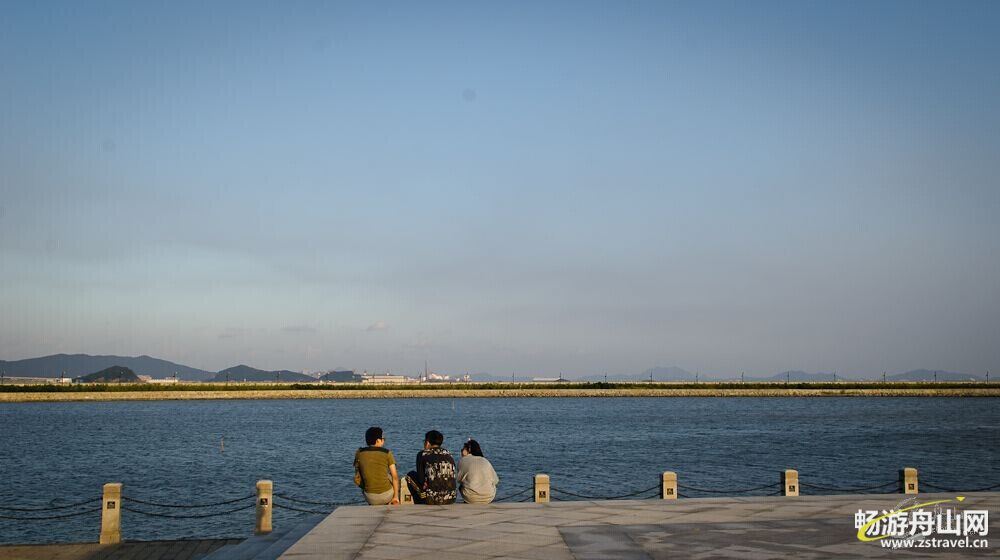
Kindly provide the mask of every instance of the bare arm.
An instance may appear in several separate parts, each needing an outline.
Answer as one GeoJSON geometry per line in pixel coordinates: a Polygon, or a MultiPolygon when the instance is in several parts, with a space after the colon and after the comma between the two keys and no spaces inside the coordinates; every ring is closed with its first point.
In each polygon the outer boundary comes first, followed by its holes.
{"type": "Polygon", "coordinates": [[[397,472],[396,466],[394,464],[389,466],[389,470],[391,478],[393,489],[393,497],[390,503],[393,505],[397,505],[400,503],[399,498],[399,478],[397,472]]]}

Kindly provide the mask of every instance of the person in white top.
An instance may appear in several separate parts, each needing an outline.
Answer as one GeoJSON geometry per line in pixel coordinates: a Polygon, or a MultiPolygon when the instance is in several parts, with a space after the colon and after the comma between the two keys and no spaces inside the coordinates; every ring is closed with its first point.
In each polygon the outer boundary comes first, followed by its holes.
{"type": "Polygon", "coordinates": [[[496,490],[500,481],[492,465],[484,456],[480,445],[475,439],[469,439],[462,448],[458,472],[456,476],[460,492],[465,502],[472,504],[487,504],[492,502],[496,495],[496,490]]]}

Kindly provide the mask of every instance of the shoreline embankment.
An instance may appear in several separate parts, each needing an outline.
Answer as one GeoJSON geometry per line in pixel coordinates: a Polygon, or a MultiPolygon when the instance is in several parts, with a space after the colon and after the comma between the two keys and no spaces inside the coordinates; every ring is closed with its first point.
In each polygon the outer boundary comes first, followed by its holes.
{"type": "Polygon", "coordinates": [[[27,386],[0,388],[0,403],[45,402],[183,400],[264,400],[287,399],[388,399],[411,398],[537,398],[720,397],[724,398],[799,397],[1000,397],[1000,384],[950,384],[940,387],[909,383],[878,385],[851,384],[841,387],[819,384],[813,387],[803,383],[788,385],[777,384],[742,387],[731,384],[714,386],[692,387],[686,384],[672,387],[667,384],[648,386],[604,387],[599,384],[583,387],[518,386],[498,387],[494,384],[488,388],[436,386],[432,388],[396,387],[307,388],[274,386],[231,387],[215,389],[201,385],[189,388],[147,390],[132,386],[100,386],[93,389],[74,387],[70,390],[41,390],[27,386]]]}

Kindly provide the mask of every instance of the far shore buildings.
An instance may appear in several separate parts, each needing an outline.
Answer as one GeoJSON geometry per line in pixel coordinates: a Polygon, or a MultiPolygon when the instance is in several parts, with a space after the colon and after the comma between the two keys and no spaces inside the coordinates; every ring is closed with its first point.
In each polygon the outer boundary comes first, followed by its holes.
{"type": "Polygon", "coordinates": [[[370,374],[366,373],[359,375],[361,384],[402,384],[425,383],[446,383],[469,382],[471,379],[469,375],[454,378],[449,375],[439,374],[431,372],[425,374],[421,377],[409,377],[401,375],[381,374],[370,374]]]}
{"type": "Polygon", "coordinates": [[[418,382],[418,380],[412,379],[405,376],[399,375],[384,374],[384,375],[366,373],[360,376],[360,382],[363,384],[405,384],[418,382]]]}
{"type": "Polygon", "coordinates": [[[143,382],[153,384],[164,385],[177,384],[179,380],[175,377],[172,377],[160,379],[153,378],[147,375],[138,375],[138,378],[143,382]]]}
{"type": "Polygon", "coordinates": [[[10,377],[4,376],[0,379],[0,383],[12,385],[31,385],[52,384],[67,385],[73,382],[72,378],[63,376],[64,377],[10,377]]]}

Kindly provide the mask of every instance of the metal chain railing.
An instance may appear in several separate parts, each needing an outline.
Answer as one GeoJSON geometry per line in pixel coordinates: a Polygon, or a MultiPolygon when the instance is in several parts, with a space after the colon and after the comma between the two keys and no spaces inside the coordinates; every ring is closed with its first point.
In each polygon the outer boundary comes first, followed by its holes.
{"type": "Polygon", "coordinates": [[[658,485],[645,489],[621,495],[611,496],[591,496],[564,490],[554,487],[552,487],[550,491],[554,494],[561,494],[583,499],[592,500],[606,500],[623,499],[638,496],[661,488],[659,484],[658,485]]]}
{"type": "Polygon", "coordinates": [[[331,511],[327,510],[318,511],[299,508],[292,506],[283,505],[278,502],[273,503],[274,508],[288,510],[296,512],[312,514],[321,515],[327,515],[331,513],[331,511]]]}
{"type": "Polygon", "coordinates": [[[25,512],[34,512],[53,511],[73,508],[89,504],[102,499],[98,496],[87,500],[65,505],[25,508],[8,507],[0,505],[0,510],[6,511],[25,512]]]}
{"type": "Polygon", "coordinates": [[[512,498],[518,497],[528,492],[533,492],[533,487],[528,487],[520,491],[500,498],[494,498],[493,503],[501,502],[509,500],[512,498]]]}
{"type": "MultiPolygon", "coordinates": [[[[188,504],[167,503],[121,495],[120,510],[144,516],[171,519],[199,519],[224,516],[252,509],[257,505],[256,494],[209,503],[188,504]],[[227,510],[202,513],[162,513],[148,509],[198,510],[239,504],[250,500],[254,502],[227,510]],[[137,508],[126,504],[135,504],[146,507],[137,508]]],[[[87,500],[58,505],[22,507],[0,506],[0,520],[21,521],[42,521],[68,519],[100,513],[101,507],[91,507],[78,511],[71,510],[85,507],[103,499],[96,497],[87,500]]],[[[271,502],[274,508],[305,514],[325,515],[337,507],[364,504],[365,500],[345,501],[329,501],[306,499],[283,494],[273,494],[280,500],[271,502]]],[[[739,489],[713,489],[677,484],[677,496],[681,498],[692,498],[691,494],[744,495],[767,490],[774,490],[759,496],[775,496],[783,494],[785,490],[783,481],[754,487],[739,489]]],[[[562,502],[560,496],[585,500],[656,499],[662,486],[658,484],[651,487],[619,495],[592,495],[549,486],[551,499],[562,502]]],[[[889,494],[899,490],[881,491],[902,484],[899,479],[875,485],[855,487],[841,487],[799,481],[800,488],[826,492],[889,494]]],[[[495,499],[493,503],[506,502],[524,503],[535,500],[534,487],[528,487],[495,499]]],[[[958,489],[921,481],[921,487],[944,492],[986,492],[1000,488],[1000,484],[971,489],[958,489]]]]}
{"type": "Polygon", "coordinates": [[[705,489],[684,485],[678,484],[678,488],[698,492],[716,494],[743,494],[782,486],[782,482],[778,482],[757,487],[744,489],[730,490],[705,489]]]}
{"type": "Polygon", "coordinates": [[[159,503],[126,496],[121,497],[125,501],[154,507],[190,509],[215,507],[223,505],[229,505],[255,498],[254,494],[253,494],[229,500],[205,504],[175,504],[159,503]]]}
{"type": "Polygon", "coordinates": [[[921,480],[920,485],[924,487],[946,492],[984,492],[1000,488],[1000,484],[996,484],[987,487],[975,489],[953,489],[932,484],[921,480]]]}
{"type": "Polygon", "coordinates": [[[41,521],[65,519],[102,512],[100,507],[95,508],[73,513],[47,516],[43,516],[19,517],[0,515],[0,519],[18,521],[41,521]]]}
{"type": "Polygon", "coordinates": [[[800,486],[803,488],[809,488],[823,491],[840,492],[868,492],[881,489],[892,486],[899,486],[899,480],[894,480],[883,484],[872,486],[850,488],[836,487],[817,485],[800,481],[800,486]]]}
{"type": "Polygon", "coordinates": [[[27,516],[21,516],[0,514],[0,519],[15,521],[43,521],[73,518],[85,515],[96,513],[101,511],[100,507],[69,513],[60,513],[49,515],[30,515],[31,514],[62,511],[77,508],[100,501],[101,497],[95,497],[90,499],[69,504],[38,507],[18,507],[0,506],[0,512],[8,512],[25,513],[30,514],[27,516]]]}
{"type": "Polygon", "coordinates": [[[242,507],[220,512],[201,514],[181,515],[167,514],[152,512],[136,509],[123,505],[121,509],[128,512],[153,517],[173,519],[197,519],[221,516],[230,514],[250,509],[255,507],[256,503],[252,503],[242,507]]]}
{"type": "Polygon", "coordinates": [[[349,505],[357,505],[367,503],[363,500],[358,500],[346,502],[332,502],[308,500],[294,497],[283,494],[275,493],[274,496],[295,503],[323,506],[332,508],[349,505]]]}

